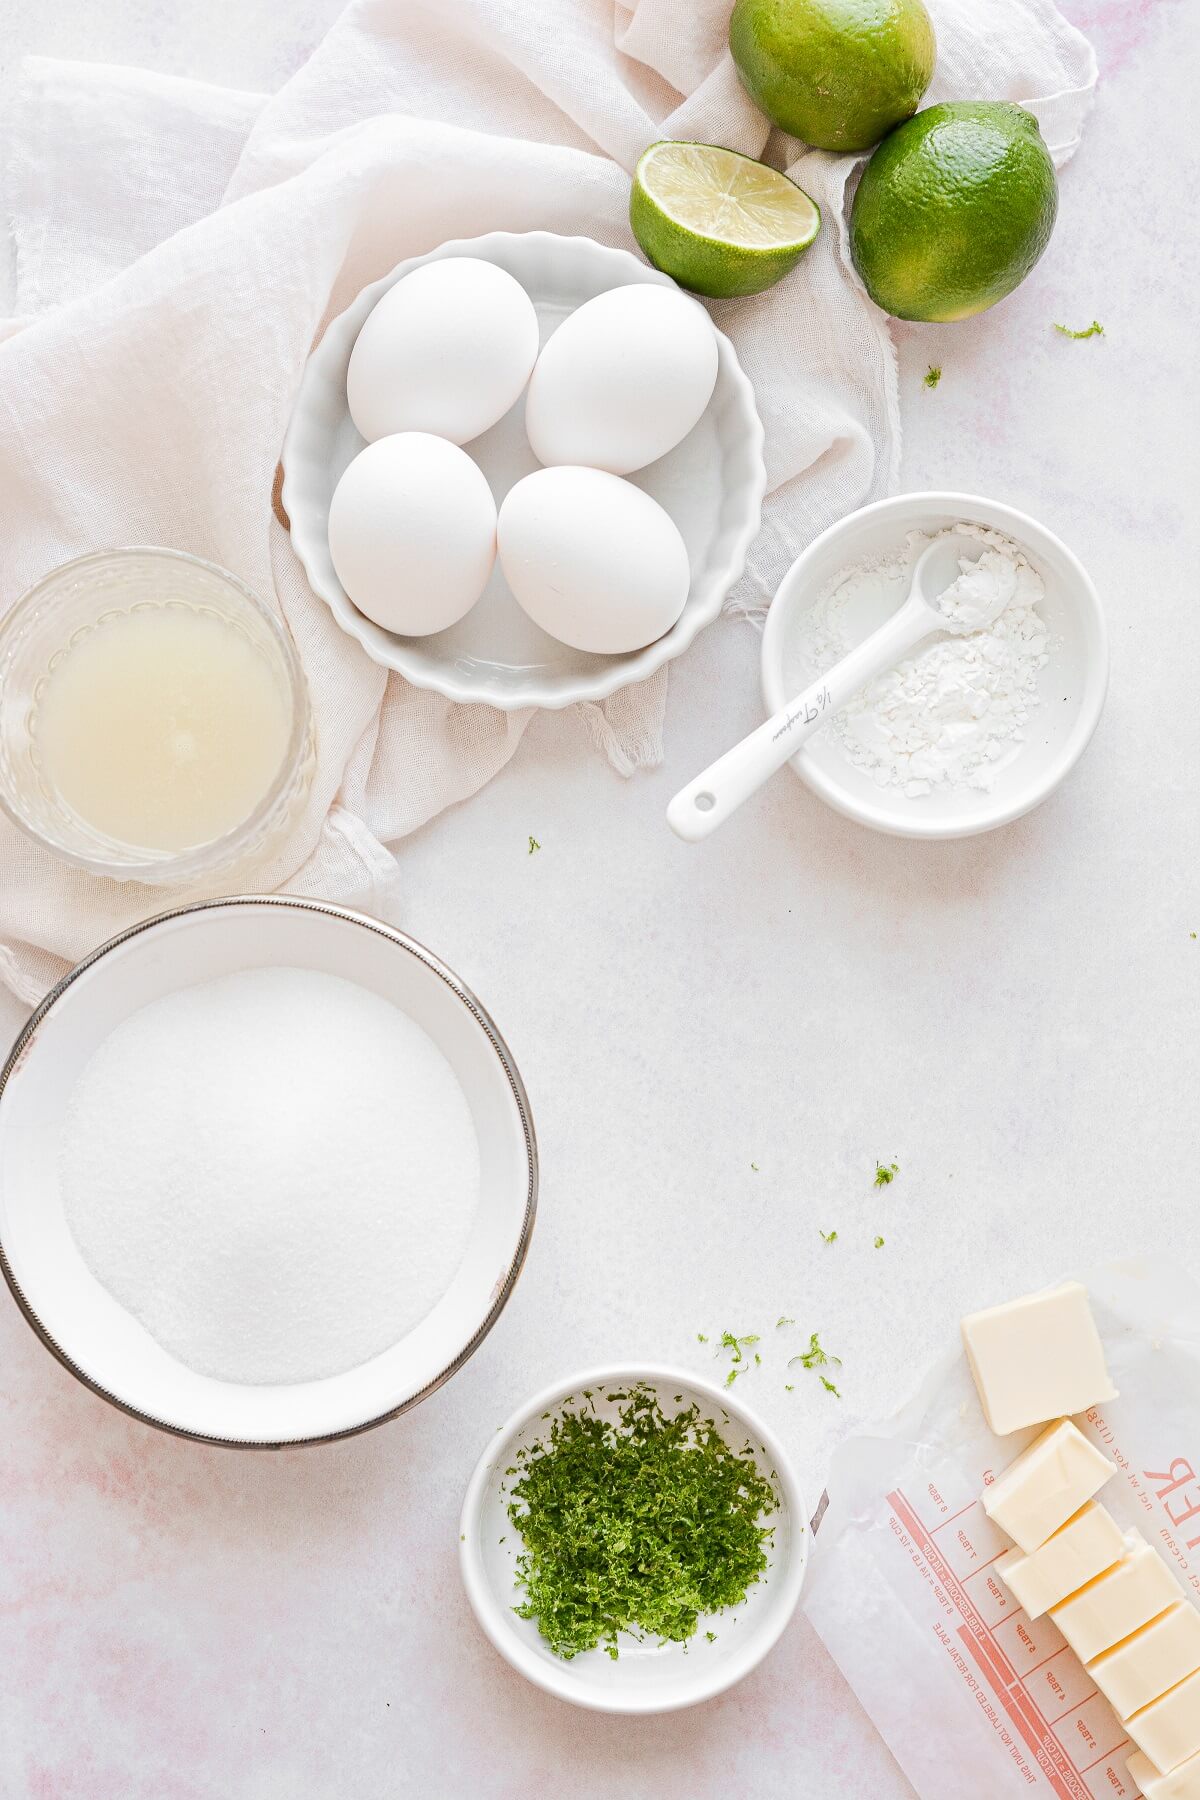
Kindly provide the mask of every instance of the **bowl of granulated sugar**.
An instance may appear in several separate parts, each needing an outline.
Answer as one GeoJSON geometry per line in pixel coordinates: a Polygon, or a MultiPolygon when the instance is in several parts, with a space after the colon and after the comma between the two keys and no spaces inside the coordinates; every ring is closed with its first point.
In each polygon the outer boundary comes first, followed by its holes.
{"type": "Polygon", "coordinates": [[[271,896],[215,900],[165,913],[125,932],[78,965],[47,997],[20,1035],[0,1079],[0,1266],[26,1319],[53,1354],[95,1393],[147,1422],[186,1436],[246,1447],[326,1441],[383,1422],[424,1398],[463,1366],[503,1309],[527,1253],[537,1197],[537,1153],[527,1094],[501,1035],[471,991],[426,948],[374,919],[319,902],[271,896]]]}

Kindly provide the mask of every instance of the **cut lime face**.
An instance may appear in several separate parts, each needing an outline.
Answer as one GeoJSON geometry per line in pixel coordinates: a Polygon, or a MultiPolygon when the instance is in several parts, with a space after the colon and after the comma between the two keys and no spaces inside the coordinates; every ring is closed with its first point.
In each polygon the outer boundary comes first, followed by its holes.
{"type": "Polygon", "coordinates": [[[786,275],[819,233],[820,209],[804,191],[780,172],[724,147],[668,141],[653,145],[643,154],[634,176],[630,213],[634,234],[649,260],[684,286],[702,294],[723,297],[760,292],[786,275]]]}

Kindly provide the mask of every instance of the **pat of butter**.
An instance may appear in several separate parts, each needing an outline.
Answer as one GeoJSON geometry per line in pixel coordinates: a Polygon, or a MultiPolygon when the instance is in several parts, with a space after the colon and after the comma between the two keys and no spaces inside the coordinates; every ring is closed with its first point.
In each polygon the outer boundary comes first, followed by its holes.
{"type": "Polygon", "coordinates": [[[985,1513],[1027,1553],[1037,1549],[1102,1488],[1117,1468],[1070,1420],[1062,1420],[1044,1431],[984,1493],[981,1500],[985,1513]]]}
{"type": "Polygon", "coordinates": [[[1119,1560],[1125,1547],[1121,1530],[1106,1510],[1091,1500],[1039,1548],[1031,1553],[1014,1550],[997,1559],[996,1571],[1032,1620],[1041,1616],[1119,1560]]]}
{"type": "Polygon", "coordinates": [[[1139,1788],[1146,1800],[1200,1800],[1200,1756],[1193,1757],[1167,1775],[1160,1774],[1142,1752],[1136,1751],[1128,1758],[1127,1766],[1130,1777],[1139,1788]]]}
{"type": "Polygon", "coordinates": [[[1072,1283],[970,1315],[961,1321],[964,1346],[989,1426],[998,1436],[1086,1411],[1089,1407],[1116,1397],[1084,1286],[1072,1283]]]}
{"type": "Polygon", "coordinates": [[[1160,1774],[1168,1774],[1180,1764],[1200,1753],[1200,1670],[1124,1721],[1128,1735],[1160,1774]]]}
{"type": "Polygon", "coordinates": [[[1185,1601],[1180,1601],[1088,1665],[1092,1678],[1123,1720],[1167,1692],[1185,1678],[1200,1669],[1200,1613],[1185,1601]]]}
{"type": "Polygon", "coordinates": [[[1127,1533],[1121,1560],[1051,1612],[1052,1620],[1077,1656],[1088,1664],[1179,1600],[1183,1592],[1165,1561],[1139,1532],[1127,1533]]]}

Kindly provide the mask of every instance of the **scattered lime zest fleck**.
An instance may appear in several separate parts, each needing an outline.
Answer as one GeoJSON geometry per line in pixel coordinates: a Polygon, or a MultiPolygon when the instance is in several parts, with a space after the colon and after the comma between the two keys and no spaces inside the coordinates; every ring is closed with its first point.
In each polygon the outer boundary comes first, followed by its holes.
{"type": "Polygon", "coordinates": [[[874,1240],[874,1248],[877,1249],[883,1248],[885,1244],[885,1240],[883,1236],[876,1236],[874,1240]]]}
{"type": "Polygon", "coordinates": [[[643,1634],[663,1642],[685,1642],[698,1632],[700,1616],[737,1606],[768,1566],[769,1516],[778,1510],[778,1491],[760,1470],[750,1449],[735,1452],[695,1404],[668,1417],[652,1388],[631,1386],[616,1421],[561,1408],[544,1439],[535,1445],[507,1509],[525,1544],[515,1569],[524,1594],[517,1616],[534,1620],[552,1652],[567,1659],[601,1645],[615,1660],[622,1631],[643,1634]]]}
{"type": "Polygon", "coordinates": [[[528,838],[528,853],[530,856],[542,848],[541,843],[531,834],[528,838]]]}
{"type": "Polygon", "coordinates": [[[702,1344],[706,1344],[709,1340],[707,1335],[703,1333],[697,1333],[697,1341],[702,1344]]]}
{"type": "Polygon", "coordinates": [[[899,1173],[899,1162],[893,1161],[889,1164],[883,1164],[877,1160],[874,1183],[878,1187],[882,1187],[891,1183],[899,1173]]]}
{"type": "Polygon", "coordinates": [[[782,1314],[776,1323],[776,1329],[780,1329],[795,1324],[795,1319],[782,1314]]]}
{"type": "Polygon", "coordinates": [[[927,372],[923,379],[923,385],[927,388],[933,390],[938,384],[942,376],[942,368],[938,365],[928,365],[927,372]]]}
{"type": "Polygon", "coordinates": [[[1089,326],[1080,330],[1076,330],[1056,322],[1054,326],[1055,331],[1067,338],[1074,340],[1085,340],[1100,335],[1105,335],[1103,325],[1094,319],[1089,326]]]}
{"type": "Polygon", "coordinates": [[[705,1632],[706,1641],[712,1643],[716,1641],[716,1634],[710,1630],[705,1632]]]}
{"type": "Polygon", "coordinates": [[[759,1165],[752,1161],[750,1165],[752,1172],[759,1172],[759,1165]]]}
{"type": "Polygon", "coordinates": [[[790,1365],[798,1361],[805,1368],[810,1370],[829,1365],[841,1366],[841,1359],[825,1350],[820,1341],[818,1332],[814,1331],[810,1335],[809,1349],[788,1360],[790,1365]]]}
{"type": "Polygon", "coordinates": [[[823,1388],[828,1392],[840,1399],[842,1398],[840,1391],[826,1376],[821,1375],[820,1378],[823,1388]]]}
{"type": "Polygon", "coordinates": [[[794,1384],[787,1383],[789,1384],[785,1384],[785,1391],[790,1392],[794,1392],[794,1384]]]}
{"type": "Polygon", "coordinates": [[[836,1229],[829,1232],[819,1229],[819,1234],[824,1242],[830,1246],[838,1240],[838,1233],[836,1229]]]}

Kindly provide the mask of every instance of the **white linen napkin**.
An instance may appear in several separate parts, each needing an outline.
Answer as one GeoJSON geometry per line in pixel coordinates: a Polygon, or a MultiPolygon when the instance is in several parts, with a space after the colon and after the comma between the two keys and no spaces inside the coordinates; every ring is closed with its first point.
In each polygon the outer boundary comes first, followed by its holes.
{"type": "MultiPolygon", "coordinates": [[[[7,133],[6,199],[17,255],[13,317],[0,324],[0,479],[7,529],[0,609],[56,564],[98,546],[143,542],[178,546],[226,565],[282,609],[302,654],[312,692],[320,752],[314,787],[291,839],[253,884],[369,904],[397,868],[386,847],[484,785],[513,754],[531,715],[454,705],[377,669],[310,592],[271,500],[278,455],[306,357],[316,336],[367,281],[449,237],[544,228],[635,249],[627,224],[629,171],[657,137],[695,138],[762,155],[769,129],[740,87],[725,44],[731,0],[560,0],[551,8],[514,0],[354,0],[305,67],[273,98],[135,71],[28,58],[7,133]]],[[[850,270],[842,212],[855,163],[775,137],[770,151],[820,204],[827,228],[791,278],[764,296],[712,306],[755,385],[767,437],[769,501],[747,575],[730,602],[748,612],[763,608],[788,563],[819,528],[894,485],[900,445],[895,359],[886,324],[850,270]]],[[[1097,73],[1090,47],[1047,0],[931,0],[940,48],[930,98],[1019,98],[1037,113],[1060,163],[1077,143],[1097,73]]],[[[0,980],[31,1002],[74,960],[116,930],[180,898],[176,891],[109,883],[67,868],[0,819],[0,980]]],[[[579,709],[589,733],[623,774],[660,759],[667,670],[603,704],[579,709]]]]}

